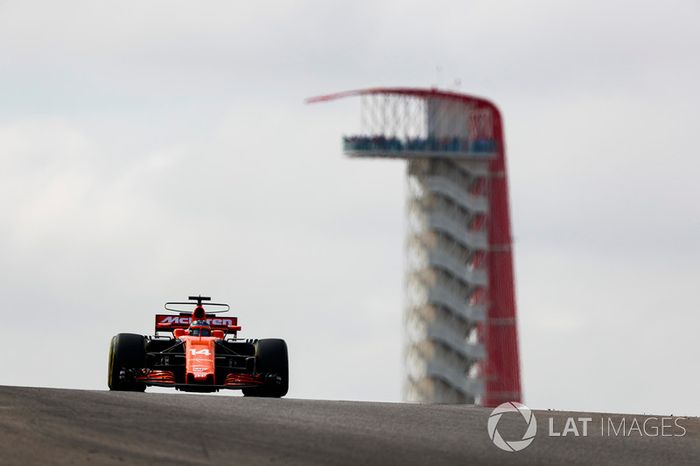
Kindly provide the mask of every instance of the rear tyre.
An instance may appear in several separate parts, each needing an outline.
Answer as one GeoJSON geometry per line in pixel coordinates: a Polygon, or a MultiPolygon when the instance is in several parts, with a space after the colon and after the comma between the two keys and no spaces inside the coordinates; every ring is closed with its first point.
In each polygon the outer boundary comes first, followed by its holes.
{"type": "Polygon", "coordinates": [[[111,341],[109,354],[108,383],[109,389],[113,391],[138,391],[143,392],[146,388],[145,384],[126,379],[122,379],[121,375],[122,369],[136,369],[145,367],[146,361],[145,338],[141,335],[125,333],[121,333],[113,337],[111,341]]]}
{"type": "Polygon", "coordinates": [[[281,339],[261,339],[255,344],[256,350],[256,373],[262,373],[266,381],[264,385],[257,387],[243,389],[244,396],[257,397],[270,397],[279,398],[285,396],[288,391],[289,380],[288,359],[288,352],[286,342],[281,339]]]}

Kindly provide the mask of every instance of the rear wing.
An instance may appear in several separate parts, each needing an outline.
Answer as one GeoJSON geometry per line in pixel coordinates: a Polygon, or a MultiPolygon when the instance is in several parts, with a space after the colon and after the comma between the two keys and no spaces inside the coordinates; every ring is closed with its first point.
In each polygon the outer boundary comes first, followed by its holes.
{"type": "MultiPolygon", "coordinates": [[[[158,332],[162,331],[171,332],[176,329],[185,329],[189,328],[192,319],[192,315],[167,315],[157,314],[155,317],[155,331],[158,332]]],[[[207,315],[206,320],[213,330],[221,330],[227,333],[233,334],[235,336],[237,332],[241,330],[241,327],[237,325],[237,317],[216,317],[211,315],[207,315]]]]}

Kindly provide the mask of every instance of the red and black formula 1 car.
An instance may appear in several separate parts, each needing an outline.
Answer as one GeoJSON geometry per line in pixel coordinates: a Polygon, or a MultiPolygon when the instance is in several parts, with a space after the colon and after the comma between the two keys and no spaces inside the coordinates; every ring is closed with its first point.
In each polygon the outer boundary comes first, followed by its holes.
{"type": "Polygon", "coordinates": [[[165,304],[165,309],[177,315],[155,315],[155,336],[149,336],[127,333],[118,334],[112,338],[109,355],[108,385],[111,391],[144,391],[147,386],[173,387],[178,390],[193,392],[213,392],[223,389],[242,389],[244,396],[271,397],[282,397],[288,392],[288,355],[286,341],[279,339],[266,339],[254,340],[237,338],[237,332],[241,330],[236,317],[219,317],[219,313],[226,312],[231,308],[226,304],[207,302],[205,311],[203,302],[210,301],[209,297],[188,297],[191,302],[169,302],[165,304]]]}

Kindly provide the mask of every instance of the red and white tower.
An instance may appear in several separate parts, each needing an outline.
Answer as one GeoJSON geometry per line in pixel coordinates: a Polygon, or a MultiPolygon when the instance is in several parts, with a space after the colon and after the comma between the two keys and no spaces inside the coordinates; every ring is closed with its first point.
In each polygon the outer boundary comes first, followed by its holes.
{"type": "Polygon", "coordinates": [[[405,327],[405,369],[404,398],[409,401],[444,403],[477,403],[487,406],[495,406],[505,401],[520,401],[521,397],[505,150],[501,115],[496,106],[487,100],[466,95],[432,89],[396,88],[374,88],[311,98],[307,102],[322,102],[350,96],[361,96],[362,102],[360,134],[343,137],[344,153],[350,157],[398,158],[407,160],[408,190],[408,219],[405,327]]]}

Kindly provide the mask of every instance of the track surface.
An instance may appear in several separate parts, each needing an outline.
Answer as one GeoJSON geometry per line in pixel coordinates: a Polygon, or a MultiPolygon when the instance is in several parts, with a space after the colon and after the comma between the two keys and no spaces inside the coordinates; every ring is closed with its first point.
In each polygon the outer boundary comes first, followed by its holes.
{"type": "MultiPolygon", "coordinates": [[[[569,464],[700,465],[700,419],[690,418],[680,421],[687,431],[684,437],[600,436],[600,414],[594,414],[587,437],[551,437],[547,436],[549,416],[561,432],[567,416],[586,416],[581,413],[537,411],[539,433],[532,445],[520,452],[508,453],[497,449],[488,438],[486,426],[490,410],[476,407],[327,401],[259,399],[223,396],[113,392],[11,387],[0,387],[0,464],[237,464],[422,464],[569,464]]],[[[497,426],[506,439],[522,436],[524,423],[520,416],[507,414],[497,426]]],[[[639,424],[646,418],[637,416],[639,424]]]]}

